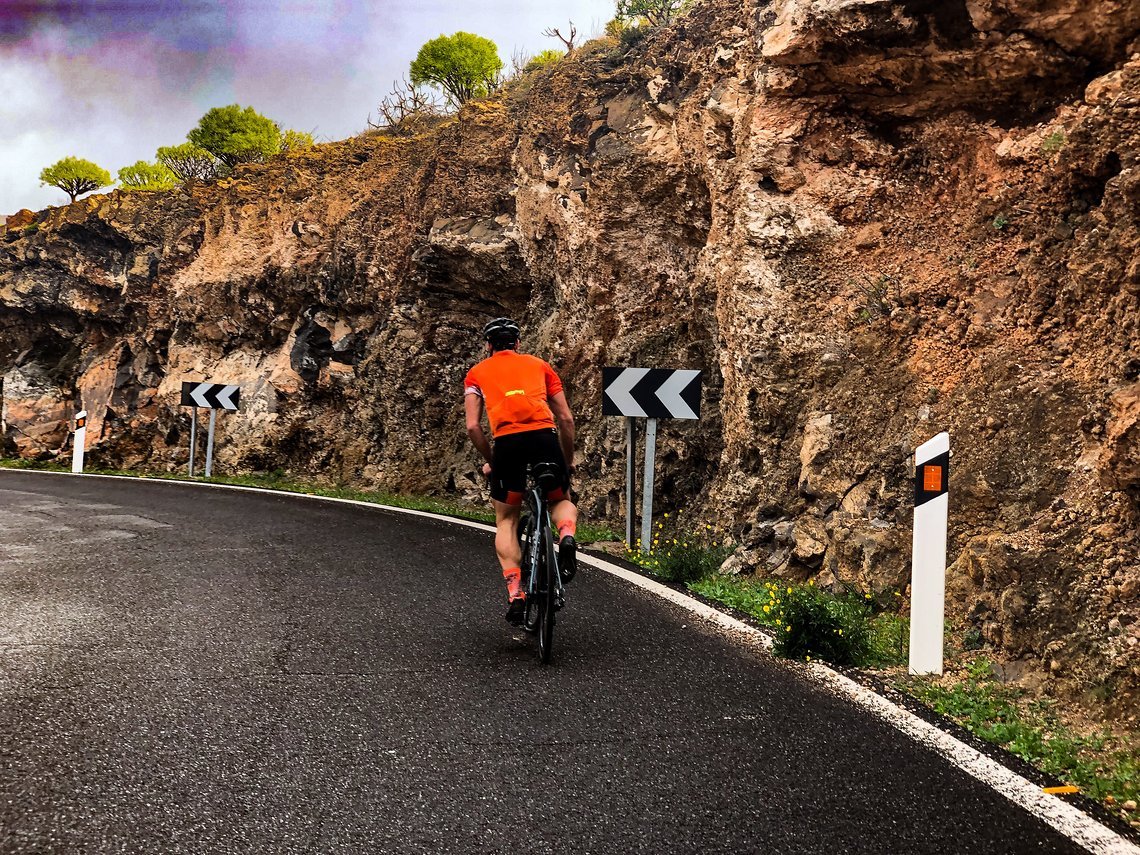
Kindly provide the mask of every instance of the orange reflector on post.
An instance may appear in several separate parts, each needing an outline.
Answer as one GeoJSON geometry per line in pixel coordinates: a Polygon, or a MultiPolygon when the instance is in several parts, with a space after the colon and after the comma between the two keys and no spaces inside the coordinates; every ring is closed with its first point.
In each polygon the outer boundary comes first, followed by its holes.
{"type": "Polygon", "coordinates": [[[927,465],[924,468],[923,490],[930,492],[937,492],[941,490],[942,486],[942,467],[927,465]]]}
{"type": "Polygon", "coordinates": [[[1065,786],[1044,787],[1042,791],[1047,794],[1061,795],[1062,794],[1075,794],[1079,792],[1079,788],[1072,785],[1063,785],[1065,786]]]}
{"type": "Polygon", "coordinates": [[[86,420],[85,418],[79,418],[76,423],[76,429],[84,428],[86,420]]]}

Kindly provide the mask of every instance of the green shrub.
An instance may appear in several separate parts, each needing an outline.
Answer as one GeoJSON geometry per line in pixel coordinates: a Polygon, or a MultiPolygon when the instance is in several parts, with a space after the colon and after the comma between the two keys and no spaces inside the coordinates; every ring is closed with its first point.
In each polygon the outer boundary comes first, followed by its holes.
{"type": "MultiPolygon", "coordinates": [[[[712,527],[706,525],[703,530],[678,533],[675,537],[664,530],[664,521],[658,521],[654,527],[652,541],[647,552],[638,541],[639,550],[626,552],[628,558],[666,581],[684,584],[692,583],[709,576],[717,571],[734,549],[731,545],[717,543],[712,527]]],[[[667,512],[663,517],[668,520],[667,512]]]]}
{"type": "Polygon", "coordinates": [[[787,588],[781,597],[780,622],[777,626],[774,649],[778,655],[796,659],[822,658],[833,664],[844,666],[863,664],[870,660],[873,651],[869,626],[870,610],[864,601],[851,597],[835,597],[810,585],[787,588]]]}
{"type": "Polygon", "coordinates": [[[660,555],[657,573],[666,580],[685,584],[694,582],[715,573],[732,552],[730,547],[708,546],[685,541],[669,547],[660,555]]]}
{"type": "Polygon", "coordinates": [[[639,45],[649,34],[650,27],[646,26],[628,26],[622,29],[619,39],[619,48],[620,52],[625,53],[639,45]]]}
{"type": "Polygon", "coordinates": [[[883,612],[873,616],[867,625],[870,637],[870,647],[869,658],[864,664],[878,666],[901,665],[907,663],[909,652],[909,634],[910,618],[893,612],[883,612]]]}
{"type": "Polygon", "coordinates": [[[281,141],[281,150],[286,153],[294,153],[309,150],[315,147],[315,142],[311,133],[289,129],[282,134],[281,141]]]}
{"type": "Polygon", "coordinates": [[[1055,131],[1043,139],[1041,145],[1041,150],[1047,154],[1055,154],[1065,145],[1066,137],[1064,133],[1060,131],[1055,131]]]}
{"type": "Polygon", "coordinates": [[[565,56],[564,52],[556,49],[548,49],[542,51],[530,59],[523,67],[522,72],[526,74],[555,65],[565,56]]]}
{"type": "Polygon", "coordinates": [[[634,20],[647,22],[650,27],[657,27],[665,25],[672,21],[685,6],[684,0],[617,0],[616,9],[616,17],[627,21],[634,20]]]}
{"type": "Polygon", "coordinates": [[[166,191],[174,188],[178,182],[177,176],[166,166],[160,163],[153,164],[143,160],[138,160],[135,164],[121,168],[118,172],[118,180],[124,192],[142,191],[151,192],[166,191]]]}

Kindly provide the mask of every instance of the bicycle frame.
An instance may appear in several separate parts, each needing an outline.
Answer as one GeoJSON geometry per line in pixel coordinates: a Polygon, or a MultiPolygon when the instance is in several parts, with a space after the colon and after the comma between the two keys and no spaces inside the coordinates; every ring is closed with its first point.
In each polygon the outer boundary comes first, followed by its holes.
{"type": "Polygon", "coordinates": [[[538,593],[539,587],[539,574],[535,572],[539,565],[539,551],[545,552],[546,566],[552,569],[551,577],[554,583],[553,593],[557,602],[561,603],[564,595],[564,586],[557,568],[557,557],[554,545],[549,509],[540,489],[536,486],[531,488],[529,495],[534,507],[538,509],[538,518],[530,524],[539,537],[527,539],[523,562],[529,576],[526,592],[528,598],[538,593]]]}

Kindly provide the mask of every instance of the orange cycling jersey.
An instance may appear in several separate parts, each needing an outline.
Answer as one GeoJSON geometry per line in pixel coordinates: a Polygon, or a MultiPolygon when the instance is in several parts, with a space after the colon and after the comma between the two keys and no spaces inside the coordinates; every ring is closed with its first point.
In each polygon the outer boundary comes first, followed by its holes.
{"type": "Polygon", "coordinates": [[[539,358],[509,350],[501,350],[471,368],[464,381],[466,394],[478,394],[483,398],[488,414],[493,436],[498,437],[521,432],[555,427],[555,421],[547,400],[563,390],[561,381],[550,365],[539,358]]]}

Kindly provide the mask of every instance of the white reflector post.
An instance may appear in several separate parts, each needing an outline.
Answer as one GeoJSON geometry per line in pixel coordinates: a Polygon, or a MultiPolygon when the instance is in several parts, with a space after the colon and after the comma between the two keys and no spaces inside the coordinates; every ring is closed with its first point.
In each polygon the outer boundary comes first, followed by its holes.
{"type": "Polygon", "coordinates": [[[78,474],[83,472],[86,439],[86,426],[87,412],[84,410],[77,414],[75,421],[75,430],[73,440],[73,444],[72,473],[78,474]]]}
{"type": "Polygon", "coordinates": [[[950,450],[949,434],[944,431],[919,447],[915,453],[915,505],[912,550],[911,612],[909,670],[913,674],[943,674],[946,553],[948,518],[948,485],[950,450]]]}

